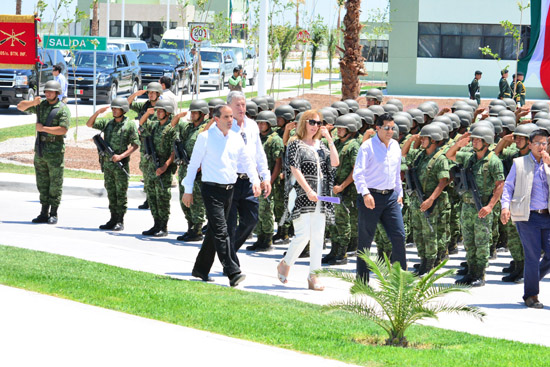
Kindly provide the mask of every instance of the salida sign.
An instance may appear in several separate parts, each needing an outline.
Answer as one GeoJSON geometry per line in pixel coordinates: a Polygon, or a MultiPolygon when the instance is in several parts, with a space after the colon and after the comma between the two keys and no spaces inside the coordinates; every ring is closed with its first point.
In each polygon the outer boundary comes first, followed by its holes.
{"type": "Polygon", "coordinates": [[[36,42],[36,23],[34,15],[0,15],[0,68],[13,69],[33,69],[37,61],[36,42]]]}
{"type": "Polygon", "coordinates": [[[107,48],[107,44],[106,37],[84,36],[55,36],[44,36],[44,42],[45,48],[52,49],[65,50],[72,49],[76,50],[105,51],[107,48]]]}

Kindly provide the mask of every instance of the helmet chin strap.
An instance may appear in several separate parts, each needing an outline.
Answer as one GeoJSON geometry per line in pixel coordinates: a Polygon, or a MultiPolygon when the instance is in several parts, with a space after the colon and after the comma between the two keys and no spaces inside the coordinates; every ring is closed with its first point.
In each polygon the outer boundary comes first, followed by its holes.
{"type": "Polygon", "coordinates": [[[473,148],[475,152],[479,152],[484,150],[485,148],[489,146],[489,144],[488,144],[484,141],[483,140],[483,144],[481,149],[478,149],[474,147],[473,148]]]}

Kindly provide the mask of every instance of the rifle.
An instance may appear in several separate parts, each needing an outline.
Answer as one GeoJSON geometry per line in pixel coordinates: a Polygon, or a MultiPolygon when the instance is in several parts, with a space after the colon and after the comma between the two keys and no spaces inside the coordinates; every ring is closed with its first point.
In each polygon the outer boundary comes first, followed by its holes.
{"type": "Polygon", "coordinates": [[[454,184],[455,191],[456,191],[458,195],[462,196],[467,190],[468,192],[468,184],[465,171],[462,166],[458,165],[453,165],[450,170],[450,174],[453,180],[454,184]]]}
{"type": "MultiPolygon", "coordinates": [[[[37,135],[35,142],[35,149],[39,157],[43,157],[43,150],[45,141],[42,140],[42,137],[46,138],[49,134],[40,131],[37,135]]],[[[44,121],[43,126],[47,127],[51,127],[53,120],[60,109],[65,104],[60,104],[60,106],[52,109],[48,115],[45,122],[44,121]]],[[[36,124],[40,123],[39,118],[40,105],[36,105],[36,124]]]]}
{"type": "Polygon", "coordinates": [[[176,139],[174,143],[174,150],[175,156],[174,163],[177,165],[188,165],[190,161],[189,157],[184,147],[183,143],[180,139],[176,139]]]}
{"type": "MultiPolygon", "coordinates": [[[[153,138],[152,136],[148,136],[144,138],[145,148],[145,155],[149,157],[149,159],[152,159],[156,169],[160,168],[161,167],[160,160],[155,150],[154,145],[153,138]]],[[[162,189],[164,190],[164,186],[160,176],[157,176],[157,180],[158,179],[162,189]]]]}
{"type": "MultiPolygon", "coordinates": [[[[420,204],[425,201],[424,194],[423,190],[417,175],[416,168],[411,168],[405,171],[405,176],[407,187],[406,191],[409,193],[412,193],[416,195],[420,203],[420,204]]],[[[431,232],[435,231],[429,220],[430,215],[436,205],[437,199],[436,199],[430,208],[423,212],[431,232]]]]}
{"type": "Polygon", "coordinates": [[[482,201],[477,184],[474,177],[472,168],[468,167],[465,171],[465,175],[467,184],[467,188],[471,193],[472,194],[475,205],[478,212],[482,209],[484,205],[483,205],[482,201]]]}
{"type": "MultiPolygon", "coordinates": [[[[115,154],[115,153],[111,147],[107,144],[100,134],[98,134],[93,137],[93,141],[97,148],[100,159],[107,157],[108,157],[110,161],[115,154]]],[[[123,163],[121,161],[117,162],[112,162],[119,168],[129,177],[130,177],[129,173],[125,170],[123,163]]]]}

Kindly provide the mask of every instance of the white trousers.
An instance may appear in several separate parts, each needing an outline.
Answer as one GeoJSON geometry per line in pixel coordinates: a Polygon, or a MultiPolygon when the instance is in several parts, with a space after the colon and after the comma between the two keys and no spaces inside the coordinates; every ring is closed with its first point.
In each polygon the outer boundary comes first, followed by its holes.
{"type": "Polygon", "coordinates": [[[287,265],[292,266],[298,258],[306,246],[309,241],[310,245],[310,267],[309,272],[312,273],[321,268],[321,262],[325,229],[325,214],[317,211],[313,213],[305,213],[300,215],[300,217],[293,221],[295,235],[290,244],[284,259],[287,265]]]}

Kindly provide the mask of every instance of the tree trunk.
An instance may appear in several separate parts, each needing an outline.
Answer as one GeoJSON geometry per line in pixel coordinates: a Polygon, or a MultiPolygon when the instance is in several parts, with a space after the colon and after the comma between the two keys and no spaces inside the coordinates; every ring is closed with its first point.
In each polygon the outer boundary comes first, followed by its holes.
{"type": "Polygon", "coordinates": [[[99,29],[98,10],[98,0],[94,0],[93,3],[93,15],[92,19],[91,36],[99,36],[99,29]]]}
{"type": "Polygon", "coordinates": [[[14,14],[18,15],[21,15],[22,0],[16,0],[16,13],[14,14]]]}
{"type": "Polygon", "coordinates": [[[299,7],[300,1],[298,0],[296,0],[296,29],[299,29],[299,7]]]}
{"type": "Polygon", "coordinates": [[[362,55],[362,47],[360,43],[360,32],[363,26],[360,22],[360,12],[361,0],[347,0],[345,4],[346,10],[346,14],[343,21],[345,29],[344,34],[344,50],[339,49],[345,54],[340,62],[340,68],[342,79],[342,100],[349,99],[355,99],[359,96],[360,90],[359,75],[366,75],[364,68],[364,59],[362,55]]]}

